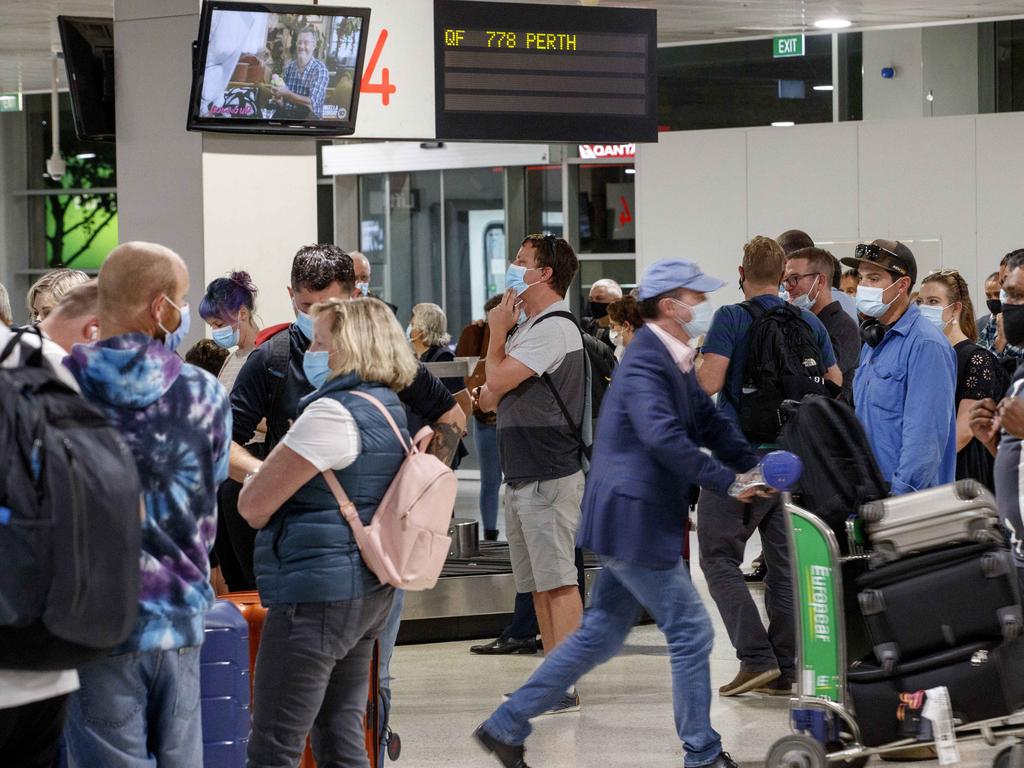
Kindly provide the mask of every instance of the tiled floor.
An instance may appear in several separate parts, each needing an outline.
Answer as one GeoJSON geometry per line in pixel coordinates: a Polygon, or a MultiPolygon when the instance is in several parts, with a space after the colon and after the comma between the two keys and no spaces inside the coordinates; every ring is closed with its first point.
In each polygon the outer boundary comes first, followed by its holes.
{"type": "MultiPolygon", "coordinates": [[[[539,719],[527,744],[529,764],[535,768],[565,768],[627,765],[631,768],[665,768],[682,765],[682,753],[674,731],[667,650],[662,636],[653,625],[634,629],[620,655],[584,678],[579,685],[583,705],[582,712],[539,719]]],[[[471,731],[500,703],[501,694],[517,688],[540,662],[540,656],[480,657],[469,654],[470,641],[398,647],[393,663],[395,705],[391,724],[402,736],[403,753],[398,766],[460,768],[498,765],[470,740],[471,731]]],[[[788,700],[752,695],[726,699],[714,698],[711,721],[721,734],[725,747],[742,766],[762,765],[772,742],[788,732],[788,700]]],[[[737,668],[735,656],[697,567],[693,575],[715,621],[716,641],[712,657],[712,684],[715,689],[731,679],[737,668]]],[[[961,758],[967,768],[987,768],[998,749],[972,744],[960,744],[961,758]]],[[[459,504],[461,516],[471,516],[470,482],[459,504]]],[[[756,540],[748,549],[749,557],[757,553],[756,540]]]]}

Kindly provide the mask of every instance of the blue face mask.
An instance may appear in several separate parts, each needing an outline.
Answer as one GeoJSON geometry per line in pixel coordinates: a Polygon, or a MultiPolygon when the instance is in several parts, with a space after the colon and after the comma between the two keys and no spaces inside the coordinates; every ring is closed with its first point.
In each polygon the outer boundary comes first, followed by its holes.
{"type": "Polygon", "coordinates": [[[857,288],[856,304],[857,310],[863,315],[874,318],[880,318],[886,313],[895,299],[885,303],[883,296],[885,289],[861,285],[857,288]]]}
{"type": "Polygon", "coordinates": [[[166,348],[172,351],[176,350],[190,330],[190,318],[189,307],[187,303],[179,307],[164,294],[164,298],[179,312],[180,320],[178,327],[174,331],[170,331],[159,322],[158,326],[165,334],[163,342],[166,348]]]}
{"type": "Polygon", "coordinates": [[[308,340],[312,341],[313,337],[313,319],[309,314],[296,310],[296,319],[295,323],[303,334],[308,340]]]}
{"type": "Polygon", "coordinates": [[[303,371],[309,383],[317,389],[323,386],[326,382],[331,372],[329,361],[329,351],[305,351],[303,361],[303,371]]]}
{"type": "Polygon", "coordinates": [[[944,321],[943,316],[944,310],[953,304],[942,307],[931,305],[920,305],[919,309],[923,317],[935,326],[939,331],[944,333],[946,328],[954,320],[944,321]]]}
{"type": "Polygon", "coordinates": [[[531,270],[514,264],[510,264],[506,272],[505,281],[506,289],[514,289],[517,296],[520,296],[531,286],[525,282],[525,274],[531,270]]]}
{"type": "Polygon", "coordinates": [[[240,332],[237,326],[228,326],[214,329],[211,334],[212,340],[220,347],[224,349],[229,349],[239,345],[240,332]]]}
{"type": "Polygon", "coordinates": [[[368,296],[370,287],[368,282],[357,282],[355,285],[358,290],[363,297],[368,296]]]}

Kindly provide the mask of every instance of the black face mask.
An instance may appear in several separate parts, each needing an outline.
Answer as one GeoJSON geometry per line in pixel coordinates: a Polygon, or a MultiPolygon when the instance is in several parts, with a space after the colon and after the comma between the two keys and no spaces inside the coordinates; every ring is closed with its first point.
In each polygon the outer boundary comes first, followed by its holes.
{"type": "Polygon", "coordinates": [[[589,310],[591,318],[595,320],[600,320],[607,316],[608,312],[608,304],[593,301],[589,301],[589,310]]]}
{"type": "Polygon", "coordinates": [[[1000,299],[989,299],[986,301],[986,305],[989,311],[992,315],[997,315],[1001,313],[1002,309],[1002,303],[1000,299]]]}
{"type": "Polygon", "coordinates": [[[1014,346],[1024,346],[1024,305],[1007,304],[1002,307],[1004,335],[1007,343],[1014,346]]]}

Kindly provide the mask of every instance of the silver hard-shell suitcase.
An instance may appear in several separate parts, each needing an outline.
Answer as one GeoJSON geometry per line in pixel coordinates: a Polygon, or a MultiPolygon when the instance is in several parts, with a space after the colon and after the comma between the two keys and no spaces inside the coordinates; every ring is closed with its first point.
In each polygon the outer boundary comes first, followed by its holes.
{"type": "Polygon", "coordinates": [[[912,553],[919,553],[952,544],[967,542],[1003,541],[994,496],[980,483],[973,480],[962,480],[954,483],[869,503],[861,507],[859,515],[866,522],[868,536],[875,558],[885,562],[896,560],[912,553]]]}

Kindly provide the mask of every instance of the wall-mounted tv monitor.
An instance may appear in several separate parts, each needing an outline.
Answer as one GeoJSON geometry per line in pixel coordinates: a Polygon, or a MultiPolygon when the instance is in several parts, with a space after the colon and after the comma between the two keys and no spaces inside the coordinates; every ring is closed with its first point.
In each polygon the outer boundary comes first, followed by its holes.
{"type": "Polygon", "coordinates": [[[188,128],[192,130],[335,136],[351,134],[355,129],[356,117],[370,15],[369,9],[326,6],[229,2],[222,0],[206,0],[202,7],[199,36],[196,46],[188,128]]]}
{"type": "Polygon", "coordinates": [[[78,138],[103,141],[115,141],[114,72],[114,32],[112,19],[58,16],[58,26],[67,74],[75,127],[78,138]]]}

